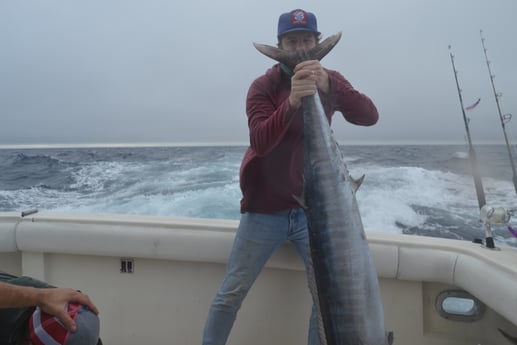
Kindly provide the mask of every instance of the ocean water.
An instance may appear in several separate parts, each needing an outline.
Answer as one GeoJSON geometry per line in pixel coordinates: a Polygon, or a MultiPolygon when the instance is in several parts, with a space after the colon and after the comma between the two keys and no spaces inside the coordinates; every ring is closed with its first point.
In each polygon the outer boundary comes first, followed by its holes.
{"type": "MultiPolygon", "coordinates": [[[[153,215],[210,218],[239,219],[239,202],[241,197],[238,175],[241,160],[246,148],[241,146],[181,147],[0,149],[0,211],[22,211],[36,208],[42,211],[153,215]]],[[[484,230],[479,218],[479,209],[466,145],[401,145],[342,146],[349,170],[354,177],[367,176],[357,193],[357,199],[366,231],[410,234],[468,240],[484,237],[484,230]]],[[[517,207],[517,199],[512,180],[512,171],[506,146],[502,145],[475,146],[480,171],[488,205],[513,209],[517,207]]],[[[517,241],[503,225],[493,225],[495,244],[517,246],[517,241]]],[[[512,219],[511,224],[517,227],[517,220],[512,219]]]]}

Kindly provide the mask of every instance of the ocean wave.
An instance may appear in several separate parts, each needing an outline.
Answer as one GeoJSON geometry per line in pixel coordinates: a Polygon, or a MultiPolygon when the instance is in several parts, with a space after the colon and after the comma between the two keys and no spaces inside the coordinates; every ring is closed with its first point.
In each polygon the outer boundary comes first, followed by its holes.
{"type": "MultiPolygon", "coordinates": [[[[0,211],[19,211],[34,208],[42,210],[66,212],[134,214],[209,218],[238,219],[241,194],[238,179],[240,163],[246,147],[180,147],[176,148],[107,148],[0,151],[0,211]]],[[[403,233],[471,240],[483,235],[475,191],[468,164],[459,166],[451,163],[451,156],[460,151],[456,147],[348,147],[345,154],[352,176],[367,175],[356,195],[365,228],[369,231],[403,233]]],[[[504,176],[508,173],[504,153],[491,154],[487,161],[480,153],[480,162],[490,165],[489,175],[482,177],[489,205],[507,207],[513,205],[515,197],[511,180],[504,176]]],[[[513,240],[507,231],[494,227],[499,240],[511,244],[513,240]]]]}

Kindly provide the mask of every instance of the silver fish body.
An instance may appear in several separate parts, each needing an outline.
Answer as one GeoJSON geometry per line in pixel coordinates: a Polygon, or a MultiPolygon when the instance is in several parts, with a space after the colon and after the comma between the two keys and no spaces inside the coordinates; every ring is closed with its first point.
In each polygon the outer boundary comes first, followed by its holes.
{"type": "Polygon", "coordinates": [[[333,136],[318,95],[303,99],[304,113],[304,190],[303,203],[308,220],[312,266],[314,285],[311,289],[321,320],[320,335],[321,343],[331,345],[355,345],[359,344],[378,345],[391,343],[384,329],[384,314],[377,275],[370,253],[355,194],[360,182],[352,179],[345,164],[339,147],[333,136]]]}
{"type": "MultiPolygon", "coordinates": [[[[387,345],[392,343],[393,337],[385,332],[383,308],[377,274],[370,253],[355,194],[362,180],[356,181],[351,178],[339,147],[334,138],[318,94],[303,98],[304,134],[304,195],[296,197],[305,210],[308,221],[312,265],[308,275],[312,296],[318,311],[320,345],[387,345]]],[[[255,44],[256,48],[262,53],[292,68],[300,62],[309,59],[321,59],[338,43],[341,33],[328,38],[314,48],[302,54],[295,52],[288,52],[271,46],[255,44]]]]}

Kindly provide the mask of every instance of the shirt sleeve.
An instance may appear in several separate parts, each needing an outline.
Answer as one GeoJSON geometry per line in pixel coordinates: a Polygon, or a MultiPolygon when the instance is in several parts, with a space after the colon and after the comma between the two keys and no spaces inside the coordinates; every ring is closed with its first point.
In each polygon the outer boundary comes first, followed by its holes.
{"type": "Polygon", "coordinates": [[[378,120],[378,111],[372,100],[367,96],[356,90],[349,81],[344,78],[338,71],[326,71],[329,75],[329,91],[327,95],[323,95],[322,98],[329,102],[334,111],[338,111],[342,113],[345,119],[349,122],[357,125],[370,126],[375,124],[378,120]]]}
{"type": "Polygon", "coordinates": [[[246,109],[250,134],[250,146],[258,156],[263,156],[268,154],[271,150],[277,146],[291,126],[295,118],[302,119],[296,114],[301,113],[301,110],[293,110],[290,106],[288,99],[289,89],[285,90],[276,85],[266,77],[262,77],[253,82],[248,92],[246,103],[246,109]]]}

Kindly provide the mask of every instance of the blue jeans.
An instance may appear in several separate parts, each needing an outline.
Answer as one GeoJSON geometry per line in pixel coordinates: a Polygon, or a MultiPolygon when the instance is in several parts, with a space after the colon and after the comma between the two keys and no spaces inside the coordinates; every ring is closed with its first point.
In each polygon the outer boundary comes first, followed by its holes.
{"type": "MultiPolygon", "coordinates": [[[[298,208],[274,214],[266,214],[246,213],[242,215],[228,262],[225,276],[222,283],[210,308],[203,335],[203,345],[225,345],[228,337],[242,303],[249,290],[264,266],[274,251],[286,241],[291,241],[295,245],[305,264],[306,270],[308,267],[309,243],[306,217],[303,209],[298,208]]],[[[308,345],[319,345],[315,307],[313,306],[310,320],[308,340],[308,345]]]]}

